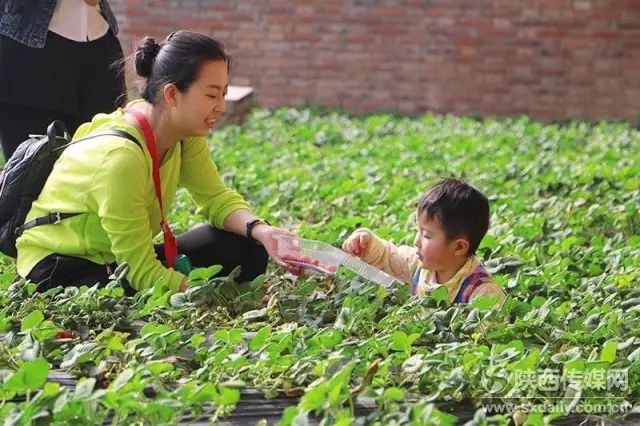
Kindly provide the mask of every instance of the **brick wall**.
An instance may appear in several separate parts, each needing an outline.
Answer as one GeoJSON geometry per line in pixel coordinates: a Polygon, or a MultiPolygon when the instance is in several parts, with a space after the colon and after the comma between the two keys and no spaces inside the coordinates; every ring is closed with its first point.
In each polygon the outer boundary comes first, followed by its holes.
{"type": "Polygon", "coordinates": [[[267,107],[310,103],[343,108],[352,112],[390,111],[413,113],[428,111],[502,116],[524,114],[547,121],[571,118],[637,120],[640,115],[640,0],[318,0],[314,1],[256,0],[111,0],[122,28],[121,39],[126,51],[130,52],[132,43],[144,35],[163,37],[175,29],[190,29],[208,34],[223,41],[236,59],[231,82],[253,85],[260,105],[267,107]]]}

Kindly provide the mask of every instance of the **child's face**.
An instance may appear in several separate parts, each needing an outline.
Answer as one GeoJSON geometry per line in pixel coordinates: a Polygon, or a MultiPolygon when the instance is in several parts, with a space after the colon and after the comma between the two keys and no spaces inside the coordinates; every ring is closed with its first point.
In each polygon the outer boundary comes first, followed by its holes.
{"type": "Polygon", "coordinates": [[[468,241],[462,238],[449,240],[446,235],[438,219],[427,219],[427,215],[423,213],[418,215],[418,227],[415,242],[415,246],[423,268],[433,271],[446,270],[458,266],[461,260],[467,258],[468,241]]]}

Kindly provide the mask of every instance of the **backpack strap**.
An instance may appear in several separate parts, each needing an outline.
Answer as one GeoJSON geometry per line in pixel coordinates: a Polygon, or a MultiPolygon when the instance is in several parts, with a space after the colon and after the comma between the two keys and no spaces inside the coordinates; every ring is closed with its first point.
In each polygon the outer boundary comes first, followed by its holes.
{"type": "Polygon", "coordinates": [[[65,219],[76,216],[82,213],[64,213],[54,212],[34,219],[15,229],[15,236],[18,237],[22,235],[26,230],[34,228],[38,226],[49,224],[56,224],[65,219]]]}
{"type": "Polygon", "coordinates": [[[419,282],[420,276],[420,269],[419,266],[413,276],[411,286],[411,295],[413,296],[417,295],[417,290],[419,282]]]}
{"type": "Polygon", "coordinates": [[[91,139],[104,136],[115,136],[126,139],[134,143],[142,150],[143,150],[141,143],[132,135],[122,130],[118,129],[110,129],[104,132],[98,133],[91,135],[85,137],[68,143],[59,147],[55,148],[54,151],[66,149],[69,146],[85,140],[91,139]]]}
{"type": "Polygon", "coordinates": [[[465,304],[469,302],[470,298],[473,293],[479,286],[483,284],[483,279],[486,278],[491,277],[491,274],[480,264],[472,273],[465,278],[454,300],[455,303],[460,303],[465,304]]]}
{"type": "MultiPolygon", "coordinates": [[[[14,231],[16,238],[22,235],[25,231],[42,225],[51,224],[57,224],[62,220],[80,215],[81,213],[69,213],[51,212],[46,215],[39,217],[28,222],[21,226],[17,227],[14,231]]],[[[108,131],[92,135],[73,141],[58,148],[56,150],[65,148],[71,145],[85,140],[103,136],[115,136],[123,138],[135,143],[141,150],[143,149],[139,141],[133,136],[128,133],[118,129],[111,129],[108,131]]]]}

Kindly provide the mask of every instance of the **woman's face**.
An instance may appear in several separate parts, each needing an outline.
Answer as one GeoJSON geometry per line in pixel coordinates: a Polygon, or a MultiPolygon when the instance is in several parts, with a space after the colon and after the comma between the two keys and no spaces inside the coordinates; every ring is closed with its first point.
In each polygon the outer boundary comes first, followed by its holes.
{"type": "Polygon", "coordinates": [[[176,105],[173,116],[176,124],[183,134],[191,136],[206,136],[213,127],[219,116],[225,112],[225,98],[228,87],[228,81],[227,62],[220,61],[209,61],[202,64],[197,78],[185,92],[177,92],[176,105]]]}

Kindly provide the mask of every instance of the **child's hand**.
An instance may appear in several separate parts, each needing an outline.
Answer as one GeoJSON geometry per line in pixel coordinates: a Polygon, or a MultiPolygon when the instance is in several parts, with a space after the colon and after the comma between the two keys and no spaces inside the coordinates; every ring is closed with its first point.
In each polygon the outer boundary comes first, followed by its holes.
{"type": "Polygon", "coordinates": [[[343,250],[349,254],[354,255],[360,257],[364,256],[368,249],[372,239],[371,232],[364,230],[357,230],[350,235],[345,241],[342,246],[343,250]]]}

